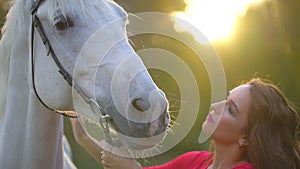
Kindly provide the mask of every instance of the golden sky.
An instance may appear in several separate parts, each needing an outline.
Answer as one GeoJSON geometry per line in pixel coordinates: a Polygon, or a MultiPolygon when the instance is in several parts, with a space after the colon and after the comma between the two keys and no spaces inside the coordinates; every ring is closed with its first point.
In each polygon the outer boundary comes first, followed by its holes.
{"type": "MultiPolygon", "coordinates": [[[[235,27],[238,17],[243,16],[247,10],[251,6],[256,5],[266,0],[184,0],[187,4],[187,8],[186,8],[185,12],[178,12],[174,13],[177,17],[186,21],[194,26],[204,34],[209,40],[214,41],[224,40],[229,39],[231,35],[234,31],[235,27]]],[[[176,27],[185,30],[190,30],[186,24],[183,24],[178,21],[176,27]]]]}

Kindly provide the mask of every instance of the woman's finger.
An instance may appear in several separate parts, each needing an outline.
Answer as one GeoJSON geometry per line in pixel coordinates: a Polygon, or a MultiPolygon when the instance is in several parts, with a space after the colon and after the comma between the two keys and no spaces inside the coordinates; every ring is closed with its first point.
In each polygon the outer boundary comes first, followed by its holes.
{"type": "Polygon", "coordinates": [[[103,155],[101,155],[103,167],[106,168],[113,169],[117,169],[117,166],[118,168],[121,160],[122,162],[122,158],[107,151],[104,150],[100,153],[103,155]]]}
{"type": "Polygon", "coordinates": [[[117,155],[123,157],[131,158],[133,157],[129,150],[126,148],[122,146],[121,147],[115,146],[113,146],[106,141],[107,140],[101,140],[100,142],[100,146],[101,146],[103,150],[107,151],[115,155],[117,155]]]}
{"type": "Polygon", "coordinates": [[[132,158],[131,153],[124,147],[119,147],[110,145],[109,143],[104,140],[103,139],[100,143],[100,144],[103,149],[100,153],[103,167],[105,168],[103,169],[121,169],[119,168],[137,169],[135,168],[141,169],[140,165],[136,162],[134,158],[132,158]]]}

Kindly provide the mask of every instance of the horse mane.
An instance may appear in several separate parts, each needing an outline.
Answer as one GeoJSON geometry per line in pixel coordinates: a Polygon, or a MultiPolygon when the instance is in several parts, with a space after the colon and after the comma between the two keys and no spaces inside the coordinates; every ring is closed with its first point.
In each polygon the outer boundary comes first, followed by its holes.
{"type": "MultiPolygon", "coordinates": [[[[26,1],[17,0],[15,1],[10,1],[10,9],[6,17],[6,21],[2,29],[1,28],[2,33],[2,37],[0,43],[0,119],[5,110],[6,93],[8,84],[9,69],[10,61],[10,57],[12,54],[13,50],[17,50],[19,49],[14,47],[14,42],[17,41],[22,42],[26,42],[27,36],[25,39],[25,35],[28,35],[28,31],[29,29],[26,22],[29,22],[30,17],[26,17],[25,13],[28,13],[29,9],[27,4],[26,6],[26,1]]],[[[17,51],[14,53],[18,53],[17,51]]]]}
{"type": "Polygon", "coordinates": [[[1,77],[2,79],[2,74],[6,72],[8,66],[10,54],[12,50],[13,42],[19,40],[24,36],[20,36],[19,37],[20,33],[24,33],[25,36],[29,32],[25,32],[24,25],[29,25],[25,23],[28,22],[28,18],[27,21],[25,16],[24,14],[30,9],[26,9],[27,5],[26,6],[25,1],[19,1],[21,0],[17,1],[11,1],[10,4],[10,9],[6,17],[6,21],[1,31],[2,31],[2,38],[0,42],[0,57],[1,63],[0,61],[1,67],[1,77]]]}
{"type": "MultiPolygon", "coordinates": [[[[31,34],[30,29],[31,22],[30,9],[32,4],[32,0],[15,0],[10,2],[10,9],[6,17],[6,21],[2,29],[2,37],[0,41],[0,118],[5,109],[4,105],[5,105],[7,86],[8,86],[9,68],[11,55],[19,55],[18,57],[28,56],[30,51],[29,49],[30,39],[31,34]],[[28,51],[24,51],[24,45],[28,45],[25,48],[28,51]]],[[[110,9],[113,14],[113,10],[107,3],[103,3],[103,0],[79,0],[70,2],[70,0],[45,0],[45,2],[49,3],[48,16],[53,17],[53,18],[48,18],[53,20],[57,11],[61,9],[62,14],[65,15],[65,9],[72,12],[80,13],[79,19],[83,19],[87,17],[91,17],[96,16],[96,12],[99,16],[99,11],[103,8],[110,9]],[[96,3],[99,10],[95,10],[95,5],[96,3]]]]}

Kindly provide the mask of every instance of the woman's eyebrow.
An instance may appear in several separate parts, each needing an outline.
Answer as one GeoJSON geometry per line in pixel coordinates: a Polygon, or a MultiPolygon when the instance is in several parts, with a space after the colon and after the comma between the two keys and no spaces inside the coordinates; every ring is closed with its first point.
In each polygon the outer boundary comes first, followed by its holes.
{"type": "MultiPolygon", "coordinates": [[[[239,114],[239,110],[237,105],[231,98],[231,101],[233,105],[239,114]]],[[[229,91],[228,93],[228,97],[230,95],[231,91],[229,91]]]]}
{"type": "Polygon", "coordinates": [[[232,99],[231,101],[233,105],[239,114],[239,110],[237,105],[232,99]]]}

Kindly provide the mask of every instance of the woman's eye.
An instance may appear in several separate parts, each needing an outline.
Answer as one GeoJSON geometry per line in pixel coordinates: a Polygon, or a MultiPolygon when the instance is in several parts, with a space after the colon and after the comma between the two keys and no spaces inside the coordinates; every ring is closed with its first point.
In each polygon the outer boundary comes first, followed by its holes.
{"type": "Polygon", "coordinates": [[[62,16],[57,16],[56,18],[55,16],[54,22],[54,26],[55,26],[57,30],[64,30],[68,29],[68,28],[73,26],[73,22],[71,18],[62,16]]]}
{"type": "Polygon", "coordinates": [[[228,110],[230,114],[233,114],[233,111],[230,105],[228,109],[228,110]]]}
{"type": "Polygon", "coordinates": [[[237,115],[236,110],[235,112],[234,108],[232,108],[231,104],[228,108],[228,112],[233,116],[236,117],[237,115]]]}

